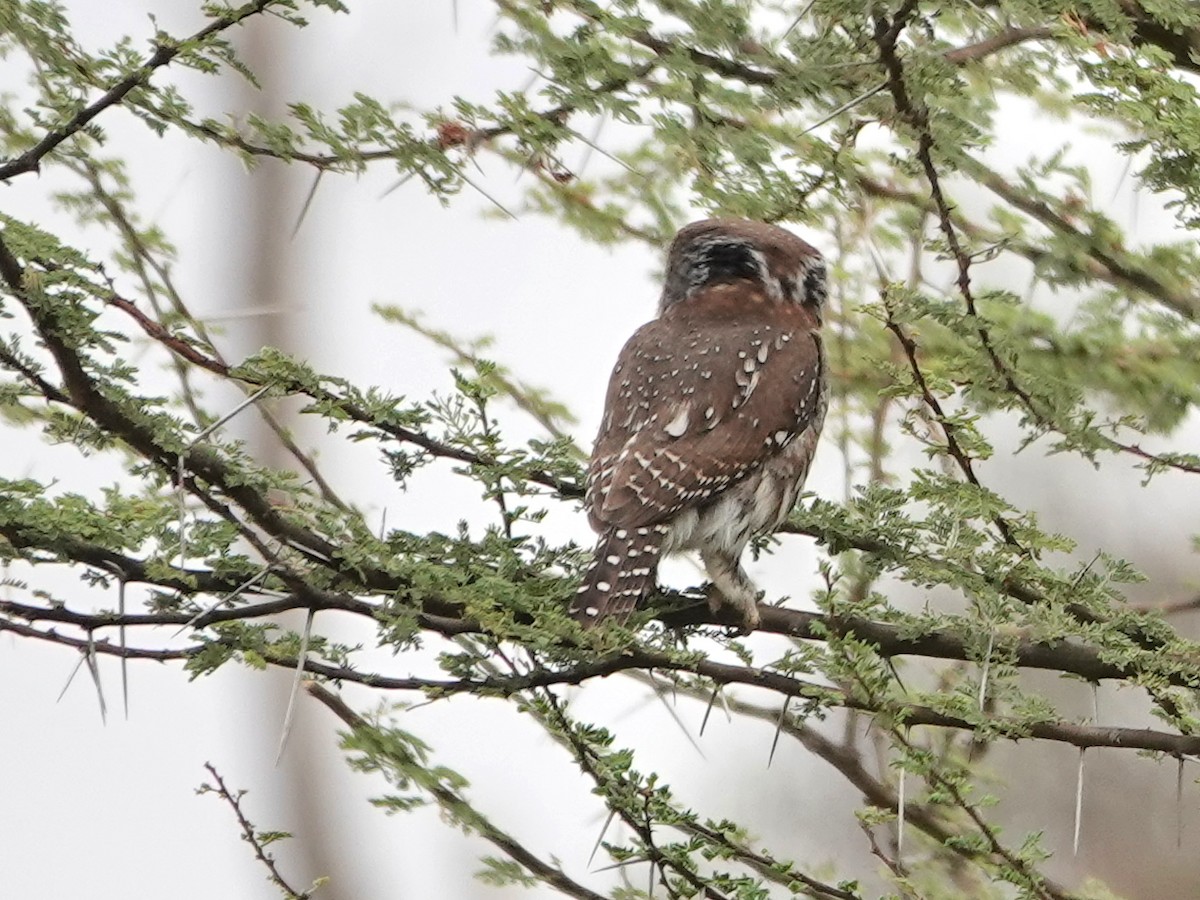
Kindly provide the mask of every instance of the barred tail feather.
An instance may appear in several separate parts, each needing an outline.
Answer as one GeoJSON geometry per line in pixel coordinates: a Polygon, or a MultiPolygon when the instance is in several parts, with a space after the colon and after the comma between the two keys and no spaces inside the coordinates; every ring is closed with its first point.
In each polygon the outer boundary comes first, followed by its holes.
{"type": "Polygon", "coordinates": [[[610,617],[623,623],[643,599],[653,591],[658,563],[669,527],[661,524],[647,527],[611,529],[602,534],[596,548],[594,560],[584,575],[582,582],[568,609],[569,614],[586,627],[610,617]]]}

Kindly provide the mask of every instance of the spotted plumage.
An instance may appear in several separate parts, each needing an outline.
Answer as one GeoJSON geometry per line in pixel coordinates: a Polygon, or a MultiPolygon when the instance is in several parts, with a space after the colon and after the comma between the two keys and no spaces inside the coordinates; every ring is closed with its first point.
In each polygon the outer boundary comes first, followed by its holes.
{"type": "Polygon", "coordinates": [[[595,557],[569,610],[586,625],[608,617],[624,619],[654,587],[657,563],[665,553],[697,549],[713,584],[712,606],[733,605],[747,630],[758,626],[757,592],[738,559],[752,537],[772,531],[786,518],[806,477],[827,406],[825,365],[819,334],[826,285],[824,264],[815,248],[779,227],[747,220],[713,218],[681,229],[668,252],[666,279],[656,318],[637,330],[622,350],[610,380],[603,419],[589,465],[585,503],[591,525],[600,535],[595,557]]]}

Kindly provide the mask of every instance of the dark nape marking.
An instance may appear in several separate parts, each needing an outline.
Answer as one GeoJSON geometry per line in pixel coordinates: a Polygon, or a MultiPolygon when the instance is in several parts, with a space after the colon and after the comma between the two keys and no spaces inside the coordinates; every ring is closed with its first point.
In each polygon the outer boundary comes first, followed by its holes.
{"type": "Polygon", "coordinates": [[[763,275],[760,262],[750,245],[743,241],[730,240],[706,243],[702,245],[696,259],[696,270],[706,270],[702,283],[710,283],[718,281],[742,279],[759,280],[763,275]]]}
{"type": "Polygon", "coordinates": [[[823,305],[827,297],[827,287],[826,268],[823,262],[819,260],[811,262],[803,283],[804,302],[819,306],[823,305]]]}

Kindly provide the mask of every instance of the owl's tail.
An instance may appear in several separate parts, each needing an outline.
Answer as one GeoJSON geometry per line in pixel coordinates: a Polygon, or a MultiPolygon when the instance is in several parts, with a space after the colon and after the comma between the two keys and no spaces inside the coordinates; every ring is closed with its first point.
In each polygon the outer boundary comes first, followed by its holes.
{"type": "Polygon", "coordinates": [[[582,582],[568,609],[569,614],[586,627],[596,624],[607,617],[623,623],[643,599],[653,591],[658,563],[668,531],[668,526],[661,524],[637,528],[613,528],[602,534],[596,547],[594,560],[584,575],[582,582]]]}

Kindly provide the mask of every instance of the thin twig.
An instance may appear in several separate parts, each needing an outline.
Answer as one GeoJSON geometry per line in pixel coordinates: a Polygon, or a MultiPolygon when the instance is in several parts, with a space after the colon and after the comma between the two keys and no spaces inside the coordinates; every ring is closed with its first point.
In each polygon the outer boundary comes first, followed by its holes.
{"type": "MultiPolygon", "coordinates": [[[[472,809],[470,828],[502,851],[536,878],[565,895],[582,900],[604,900],[604,898],[570,878],[557,867],[543,861],[514,838],[494,825],[481,813],[473,809],[463,796],[439,783],[422,785],[445,812],[460,818],[459,809],[472,809]]],[[[311,681],[306,683],[307,691],[328,708],[353,731],[367,730],[371,727],[337,695],[320,684],[311,681]]]]}
{"type": "Polygon", "coordinates": [[[312,896],[310,891],[296,891],[284,878],[278,868],[273,855],[268,852],[263,838],[248,819],[241,806],[241,798],[245,795],[245,791],[239,791],[235,794],[228,789],[224,780],[215,767],[207,761],[204,765],[215,781],[215,786],[206,785],[202,788],[216,792],[232,809],[242,831],[242,838],[253,847],[256,858],[267,868],[269,880],[285,894],[286,900],[307,900],[312,896]]]}
{"type": "Polygon", "coordinates": [[[147,84],[156,71],[172,62],[185,47],[192,48],[201,46],[211,38],[274,5],[278,5],[281,0],[256,0],[215,18],[207,25],[189,37],[181,40],[160,42],[153,53],[138,68],[115,84],[100,97],[91,103],[78,109],[64,124],[45,133],[39,141],[15,158],[0,164],[0,183],[20,174],[38,171],[41,160],[66,140],[84,129],[101,113],[122,103],[132,91],[147,84]]]}

